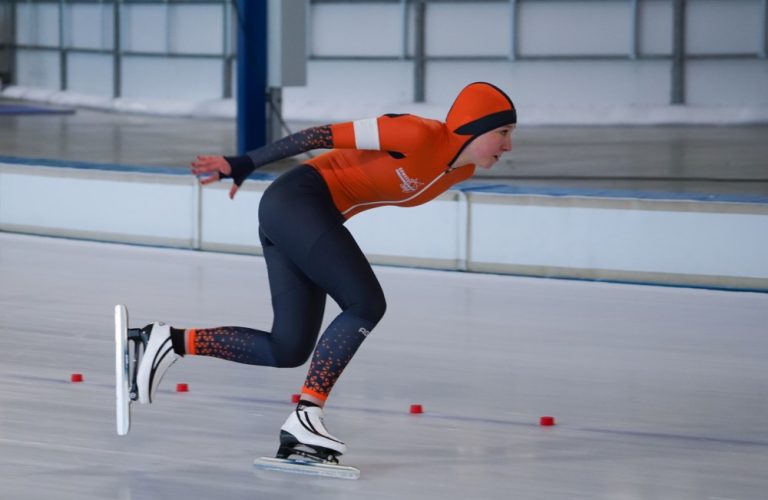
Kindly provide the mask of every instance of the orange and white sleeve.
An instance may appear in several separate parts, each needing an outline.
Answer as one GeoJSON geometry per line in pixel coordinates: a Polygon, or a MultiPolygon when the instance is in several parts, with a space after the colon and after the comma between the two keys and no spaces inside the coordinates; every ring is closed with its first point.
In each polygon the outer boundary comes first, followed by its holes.
{"type": "Polygon", "coordinates": [[[420,118],[410,115],[384,115],[377,118],[371,118],[358,120],[331,125],[333,140],[333,147],[343,149],[374,150],[406,152],[420,146],[424,139],[426,131],[420,118]]]}

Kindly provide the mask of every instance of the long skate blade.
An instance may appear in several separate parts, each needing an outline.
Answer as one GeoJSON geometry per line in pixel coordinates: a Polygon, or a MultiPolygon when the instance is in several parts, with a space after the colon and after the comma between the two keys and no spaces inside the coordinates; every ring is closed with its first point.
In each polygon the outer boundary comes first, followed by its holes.
{"type": "Polygon", "coordinates": [[[117,434],[123,436],[127,434],[130,428],[130,409],[129,386],[130,382],[129,377],[129,364],[128,341],[127,329],[128,325],[128,317],[127,308],[123,305],[116,305],[114,314],[115,320],[115,379],[116,401],[116,416],[117,434]]]}
{"type": "Polygon", "coordinates": [[[360,470],[354,467],[339,465],[300,461],[289,459],[283,459],[267,457],[261,457],[253,461],[255,466],[260,469],[265,470],[285,472],[343,479],[357,480],[360,475],[360,470]]]}

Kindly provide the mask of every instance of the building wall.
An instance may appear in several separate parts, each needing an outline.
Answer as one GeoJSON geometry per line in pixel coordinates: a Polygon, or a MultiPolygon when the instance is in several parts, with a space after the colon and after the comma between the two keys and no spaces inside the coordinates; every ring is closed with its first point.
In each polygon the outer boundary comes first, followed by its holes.
{"type": "MultiPolygon", "coordinates": [[[[513,92],[519,106],[617,105],[636,106],[670,104],[672,90],[673,0],[638,0],[636,15],[631,0],[520,0],[516,1],[427,2],[425,13],[425,101],[437,104],[449,104],[459,88],[472,81],[489,80],[513,92]]],[[[286,89],[284,99],[306,101],[412,102],[416,80],[414,64],[416,11],[411,2],[405,11],[401,2],[341,2],[313,1],[308,12],[308,85],[286,89]]],[[[122,3],[120,14],[121,73],[117,75],[121,97],[188,100],[221,99],[235,76],[223,59],[233,51],[233,30],[238,16],[222,4],[122,3]]],[[[761,0],[686,0],[685,48],[692,57],[684,62],[686,103],[699,106],[768,106],[768,61],[766,54],[765,3],[761,0]]],[[[68,3],[60,23],[59,3],[18,2],[15,11],[15,43],[23,46],[17,50],[15,83],[23,86],[59,89],[66,73],[66,90],[110,97],[115,87],[114,62],[115,33],[112,4],[68,3]],[[68,51],[65,73],[57,49],[61,38],[66,46],[91,52],[68,51]]]]}

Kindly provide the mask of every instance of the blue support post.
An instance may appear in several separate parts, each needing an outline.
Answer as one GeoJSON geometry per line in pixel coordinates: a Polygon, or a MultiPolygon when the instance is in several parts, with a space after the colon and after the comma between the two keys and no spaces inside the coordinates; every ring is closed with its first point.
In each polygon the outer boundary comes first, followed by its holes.
{"type": "Polygon", "coordinates": [[[265,145],[267,136],[267,0],[236,0],[238,9],[237,66],[237,146],[238,154],[242,155],[249,151],[265,145]]]}

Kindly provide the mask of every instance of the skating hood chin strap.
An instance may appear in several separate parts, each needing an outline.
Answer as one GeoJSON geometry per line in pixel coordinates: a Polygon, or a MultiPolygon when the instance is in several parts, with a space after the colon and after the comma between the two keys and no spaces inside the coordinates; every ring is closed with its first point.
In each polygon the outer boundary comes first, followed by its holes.
{"type": "Polygon", "coordinates": [[[472,140],[485,133],[502,126],[517,123],[517,114],[513,103],[506,93],[494,85],[484,82],[476,82],[466,86],[458,95],[448,113],[445,121],[453,142],[457,143],[458,151],[451,163],[456,159],[472,140]]]}

